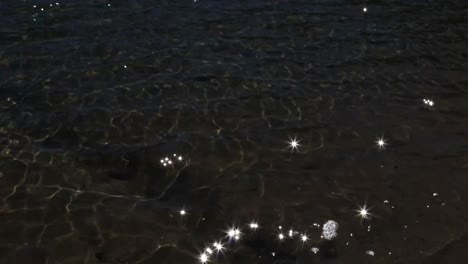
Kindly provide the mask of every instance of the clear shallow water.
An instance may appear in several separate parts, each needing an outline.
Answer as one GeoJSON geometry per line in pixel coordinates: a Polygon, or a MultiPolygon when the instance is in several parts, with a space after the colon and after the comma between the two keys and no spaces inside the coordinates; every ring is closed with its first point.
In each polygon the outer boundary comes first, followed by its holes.
{"type": "Polygon", "coordinates": [[[468,170],[467,5],[459,1],[203,1],[66,1],[24,1],[0,3],[0,128],[2,149],[0,163],[0,263],[197,263],[205,247],[222,239],[226,252],[208,257],[214,263],[467,263],[468,219],[467,206],[468,170]],[[331,218],[339,223],[338,237],[332,241],[321,240],[321,225],[331,218]],[[238,242],[228,242],[225,231],[238,226],[242,233],[238,242]],[[363,220],[355,211],[366,204],[371,218],[363,220]],[[291,228],[300,233],[278,242],[278,233],[286,233],[291,228]],[[300,139],[297,151],[288,150],[288,139],[300,139]],[[385,149],[379,149],[375,142],[382,135],[386,141],[385,149]],[[254,232],[247,224],[257,220],[261,228],[254,232]],[[164,166],[160,160],[170,156],[174,163],[164,166]],[[424,104],[425,97],[434,101],[433,107],[424,104]],[[309,236],[306,244],[300,241],[301,233],[309,236]],[[311,247],[320,248],[315,255],[311,247]]]}

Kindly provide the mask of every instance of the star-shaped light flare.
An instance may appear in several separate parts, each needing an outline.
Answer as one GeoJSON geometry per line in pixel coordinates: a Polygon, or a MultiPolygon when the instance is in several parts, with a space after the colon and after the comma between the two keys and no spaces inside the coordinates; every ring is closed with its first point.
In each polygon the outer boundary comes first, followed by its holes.
{"type": "Polygon", "coordinates": [[[230,229],[226,232],[229,239],[239,240],[241,235],[241,232],[239,228],[232,228],[230,229]]]}
{"type": "Polygon", "coordinates": [[[357,210],[356,210],[358,214],[361,218],[362,219],[369,219],[371,215],[369,212],[369,210],[366,205],[365,205],[361,207],[357,210]]]}
{"type": "Polygon", "coordinates": [[[299,147],[302,145],[298,143],[302,140],[298,140],[296,137],[292,138],[290,136],[289,141],[286,142],[289,144],[288,148],[290,148],[292,152],[297,151],[298,151],[298,147],[299,147]]]}
{"type": "Polygon", "coordinates": [[[203,254],[200,254],[199,259],[200,263],[204,264],[208,262],[209,258],[208,254],[204,253],[201,253],[203,254]]]}
{"type": "Polygon", "coordinates": [[[213,244],[213,248],[215,249],[217,253],[220,253],[225,250],[224,245],[220,242],[214,242],[213,244]]]}
{"type": "Polygon", "coordinates": [[[378,138],[377,139],[375,142],[377,145],[379,149],[385,149],[385,147],[387,144],[386,140],[382,137],[378,138]]]}

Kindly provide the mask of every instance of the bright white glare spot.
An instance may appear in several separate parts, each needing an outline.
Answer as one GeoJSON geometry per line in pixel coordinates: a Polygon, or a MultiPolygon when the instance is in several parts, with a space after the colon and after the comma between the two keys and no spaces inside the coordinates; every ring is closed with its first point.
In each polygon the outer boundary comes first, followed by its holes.
{"type": "Polygon", "coordinates": [[[160,161],[164,166],[168,165],[172,165],[177,163],[181,161],[182,161],[182,156],[178,156],[178,158],[176,154],[173,154],[173,156],[174,158],[167,156],[160,160],[160,161]]]}
{"type": "Polygon", "coordinates": [[[182,209],[182,210],[179,211],[180,215],[184,216],[185,214],[186,216],[186,211],[182,209]]]}
{"type": "Polygon", "coordinates": [[[230,228],[232,229],[228,230],[227,234],[230,239],[232,239],[236,240],[236,241],[240,239],[241,232],[240,229],[236,228],[230,228]]]}
{"type": "Polygon", "coordinates": [[[368,210],[366,206],[362,206],[364,207],[359,208],[357,211],[360,217],[364,219],[368,219],[370,215],[368,210]]]}
{"type": "Polygon", "coordinates": [[[213,252],[214,251],[210,248],[208,246],[205,250],[205,252],[207,255],[211,255],[213,252]]]}
{"type": "Polygon", "coordinates": [[[280,241],[284,240],[284,236],[281,232],[279,235],[278,233],[278,238],[280,241]]]}
{"type": "Polygon", "coordinates": [[[287,147],[292,149],[291,150],[292,152],[299,149],[297,148],[301,146],[300,143],[299,145],[300,140],[297,140],[295,136],[295,138],[291,138],[290,136],[290,140],[288,142],[289,146],[287,147]]]}
{"type": "Polygon", "coordinates": [[[311,251],[315,254],[317,254],[319,252],[319,248],[315,247],[311,248],[311,251]]]}
{"type": "Polygon", "coordinates": [[[213,246],[218,253],[223,251],[224,249],[223,244],[219,243],[221,242],[216,242],[212,244],[214,245],[213,246]]]}
{"type": "Polygon", "coordinates": [[[384,138],[382,136],[380,139],[379,137],[376,141],[376,143],[380,150],[381,149],[385,148],[386,143],[387,144],[384,138]]]}
{"type": "Polygon", "coordinates": [[[369,256],[374,256],[375,254],[375,252],[370,250],[369,250],[365,252],[367,253],[365,254],[371,255],[369,256]]]}
{"type": "Polygon", "coordinates": [[[301,241],[304,243],[308,241],[309,239],[306,234],[302,234],[304,235],[301,235],[301,241]]]}
{"type": "Polygon", "coordinates": [[[363,12],[367,12],[367,8],[365,6],[363,9],[363,12]]]}
{"type": "Polygon", "coordinates": [[[203,263],[207,263],[208,261],[208,255],[206,253],[202,253],[199,258],[200,262],[203,263]]]}
{"type": "Polygon", "coordinates": [[[251,222],[249,225],[249,227],[253,230],[255,230],[259,228],[259,227],[258,223],[254,222],[251,222]]]}
{"type": "Polygon", "coordinates": [[[433,105],[434,107],[434,102],[432,100],[428,99],[423,99],[424,104],[432,107],[433,105]]]}

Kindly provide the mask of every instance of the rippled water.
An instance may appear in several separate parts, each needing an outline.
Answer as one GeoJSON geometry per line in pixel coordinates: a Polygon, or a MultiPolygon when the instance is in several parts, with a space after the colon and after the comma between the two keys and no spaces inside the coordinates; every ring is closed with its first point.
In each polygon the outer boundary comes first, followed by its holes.
{"type": "Polygon", "coordinates": [[[304,264],[309,263],[467,263],[468,231],[468,52],[468,3],[460,0],[415,0],[361,1],[354,0],[252,1],[177,0],[171,1],[8,1],[0,3],[0,133],[1,138],[0,183],[0,263],[199,263],[204,256],[212,263],[304,264]],[[339,225],[337,237],[322,238],[322,225],[330,219],[339,225]],[[226,250],[221,254],[202,252],[218,240],[226,250]],[[229,241],[226,235],[230,228],[240,228],[239,241],[229,241]],[[387,145],[380,149],[375,141],[382,136],[387,145]],[[299,142],[297,149],[287,147],[293,138],[299,142]],[[249,229],[250,221],[258,222],[258,230],[249,229]],[[365,206],[370,215],[356,212],[365,206]]]}

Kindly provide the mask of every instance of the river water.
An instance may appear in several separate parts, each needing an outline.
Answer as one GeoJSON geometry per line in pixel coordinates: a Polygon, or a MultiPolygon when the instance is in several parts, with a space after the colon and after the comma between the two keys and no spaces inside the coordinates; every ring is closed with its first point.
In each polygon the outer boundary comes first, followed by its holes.
{"type": "Polygon", "coordinates": [[[468,30],[468,3],[460,0],[313,0],[291,1],[274,0],[230,1],[200,0],[70,1],[1,1],[0,10],[0,264],[39,263],[172,263],[293,264],[326,263],[366,263],[457,264],[468,263],[468,30]],[[338,223],[336,237],[323,237],[322,230],[329,219],[338,223]]]}

